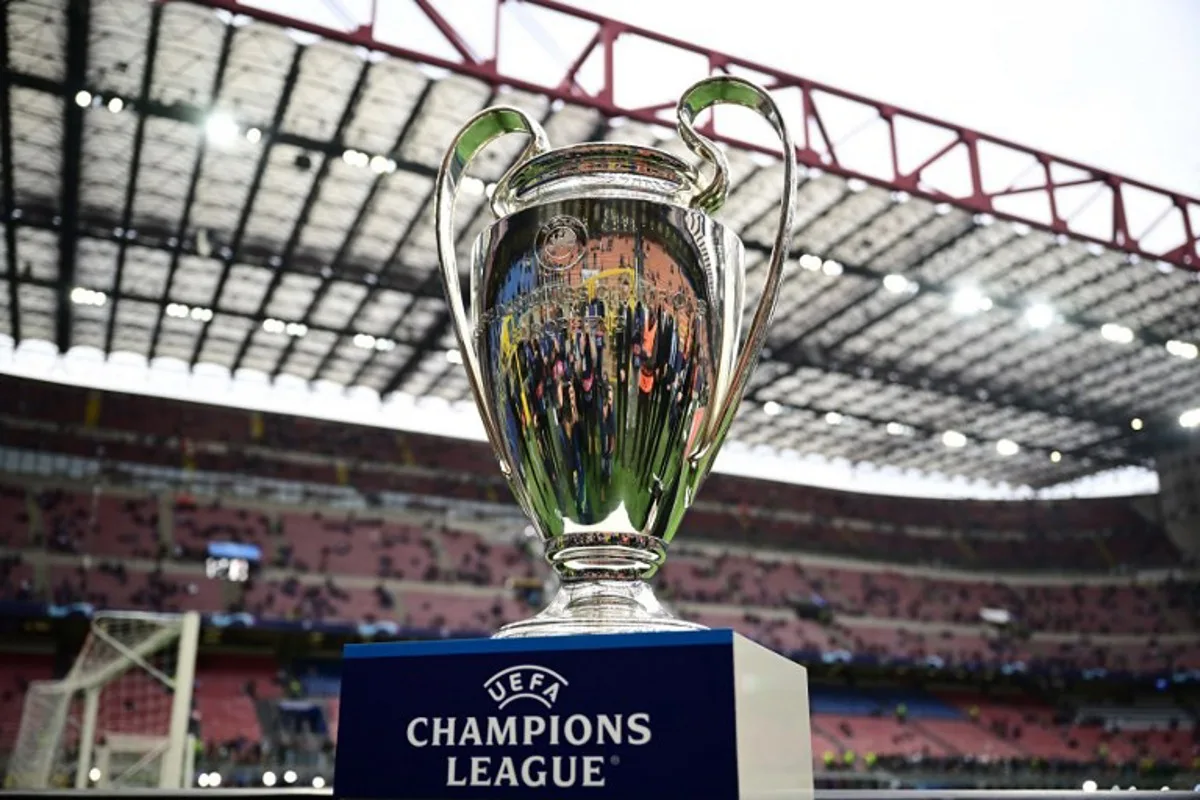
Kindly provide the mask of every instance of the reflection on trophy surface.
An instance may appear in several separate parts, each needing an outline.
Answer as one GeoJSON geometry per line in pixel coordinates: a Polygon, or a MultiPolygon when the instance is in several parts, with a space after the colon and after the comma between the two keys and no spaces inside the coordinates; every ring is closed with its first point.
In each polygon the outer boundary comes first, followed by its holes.
{"type": "Polygon", "coordinates": [[[489,439],[515,495],[542,540],[561,585],[549,607],[533,618],[504,627],[498,636],[684,630],[700,627],[670,615],[655,599],[645,580],[655,574],[729,427],[761,346],[775,301],[791,226],[794,153],[776,108],[765,92],[737,78],[712,78],[694,85],[679,103],[680,133],[691,149],[711,163],[705,174],[663,151],[620,144],[587,144],[551,151],[539,126],[520,111],[506,107],[484,110],[463,128],[446,158],[438,179],[437,226],[442,271],[464,363],[489,439]],[[784,201],[762,300],[742,342],[744,266],[742,244],[735,233],[709,216],[724,202],[727,180],[723,155],[691,126],[697,113],[718,102],[754,107],[774,125],[783,142],[784,201]],[[471,256],[470,308],[463,305],[451,223],[455,188],[472,156],[497,136],[511,131],[530,135],[530,146],[495,188],[491,204],[499,219],[478,237],[471,256]]]}

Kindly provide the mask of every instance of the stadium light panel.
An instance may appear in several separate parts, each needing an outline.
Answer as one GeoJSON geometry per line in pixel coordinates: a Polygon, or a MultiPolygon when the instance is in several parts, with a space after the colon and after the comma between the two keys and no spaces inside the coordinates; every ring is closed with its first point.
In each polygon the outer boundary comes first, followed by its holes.
{"type": "Polygon", "coordinates": [[[841,263],[834,260],[825,260],[822,265],[822,272],[826,275],[832,277],[840,276],[843,273],[844,269],[841,263]]]}
{"type": "Polygon", "coordinates": [[[942,441],[945,446],[951,448],[963,448],[967,443],[967,437],[963,434],[957,431],[950,430],[943,433],[942,437],[942,441]]]}
{"type": "Polygon", "coordinates": [[[1188,360],[1196,359],[1200,352],[1200,348],[1194,343],[1177,340],[1170,340],[1165,345],[1166,349],[1171,355],[1188,360]]]}
{"type": "Polygon", "coordinates": [[[1134,340],[1134,336],[1133,332],[1130,328],[1114,323],[1106,323],[1101,328],[1101,336],[1108,341],[1120,344],[1129,344],[1134,340]]]}
{"type": "Polygon", "coordinates": [[[964,287],[956,292],[951,301],[951,307],[958,314],[973,314],[980,311],[986,311],[992,308],[994,302],[984,295],[977,289],[973,287],[964,287]]]}
{"type": "Polygon", "coordinates": [[[823,263],[820,257],[810,253],[806,253],[801,255],[798,261],[801,268],[810,271],[820,271],[823,263]]]}
{"type": "Polygon", "coordinates": [[[238,127],[234,120],[227,114],[220,112],[215,112],[208,117],[205,126],[205,131],[209,141],[219,145],[227,144],[238,136],[238,127]]]}
{"type": "Polygon", "coordinates": [[[1045,329],[1054,323],[1056,316],[1054,309],[1048,305],[1039,303],[1031,306],[1026,310],[1024,316],[1025,320],[1032,328],[1039,329],[1045,329]]]}
{"type": "Polygon", "coordinates": [[[1014,441],[1007,439],[1002,439],[996,442],[996,449],[999,454],[1003,456],[1009,456],[1016,455],[1020,449],[1019,445],[1014,441]]]}
{"type": "Polygon", "coordinates": [[[98,307],[103,307],[107,301],[107,296],[104,292],[92,290],[85,287],[74,287],[71,293],[70,298],[73,303],[77,305],[88,305],[98,307]]]}

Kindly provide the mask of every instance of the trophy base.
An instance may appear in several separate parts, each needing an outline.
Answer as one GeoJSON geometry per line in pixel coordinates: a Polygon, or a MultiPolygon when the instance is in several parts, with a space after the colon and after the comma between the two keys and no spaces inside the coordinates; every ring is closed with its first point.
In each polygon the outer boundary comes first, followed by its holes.
{"type": "Polygon", "coordinates": [[[639,580],[593,580],[564,582],[549,605],[534,617],[504,626],[492,637],[499,639],[615,633],[644,633],[704,630],[706,626],[676,618],[661,605],[648,584],[639,580]]]}

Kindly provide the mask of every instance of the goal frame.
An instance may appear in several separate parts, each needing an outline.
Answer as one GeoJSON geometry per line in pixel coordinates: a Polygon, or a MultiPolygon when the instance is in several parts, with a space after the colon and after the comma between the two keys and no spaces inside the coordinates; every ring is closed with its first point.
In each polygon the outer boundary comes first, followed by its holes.
{"type": "MultiPolygon", "coordinates": [[[[189,723],[191,712],[200,627],[200,613],[164,614],[145,612],[104,611],[93,615],[83,650],[65,677],[55,681],[39,681],[31,685],[24,704],[16,748],[31,739],[28,761],[15,769],[13,776],[23,788],[48,788],[70,715],[71,704],[79,694],[83,702],[79,720],[79,749],[73,777],[76,790],[91,786],[90,774],[97,758],[107,758],[116,752],[143,752],[147,758],[161,756],[157,789],[183,789],[190,781],[189,723]],[[159,737],[116,734],[97,730],[101,691],[131,669],[142,669],[172,690],[167,733],[159,737]],[[105,620],[138,621],[163,624],[162,628],[130,646],[107,633],[105,620]],[[94,636],[121,656],[85,674],[80,661],[94,636]],[[150,656],[169,647],[174,647],[174,674],[168,676],[147,661],[150,656]],[[37,703],[55,703],[48,727],[35,719],[31,712],[37,703]],[[98,736],[106,736],[106,744],[98,746],[98,736]],[[43,730],[29,729],[40,724],[43,730]]],[[[102,782],[111,778],[102,772],[102,782]]]]}

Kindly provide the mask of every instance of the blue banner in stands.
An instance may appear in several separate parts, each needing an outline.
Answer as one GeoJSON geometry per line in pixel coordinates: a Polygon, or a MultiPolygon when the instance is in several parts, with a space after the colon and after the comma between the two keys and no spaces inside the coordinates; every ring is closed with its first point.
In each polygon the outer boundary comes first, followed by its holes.
{"type": "Polygon", "coordinates": [[[531,799],[536,798],[698,798],[729,800],[738,796],[733,639],[730,630],[658,634],[586,636],[519,640],[477,640],[351,645],[345,648],[337,755],[335,796],[355,800],[440,800],[447,798],[531,799]]]}

